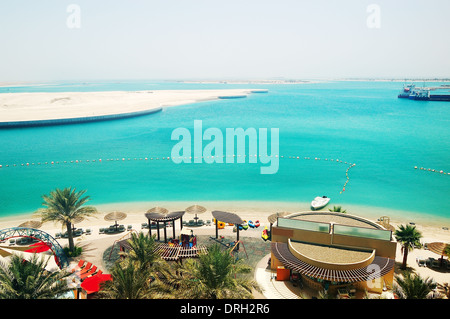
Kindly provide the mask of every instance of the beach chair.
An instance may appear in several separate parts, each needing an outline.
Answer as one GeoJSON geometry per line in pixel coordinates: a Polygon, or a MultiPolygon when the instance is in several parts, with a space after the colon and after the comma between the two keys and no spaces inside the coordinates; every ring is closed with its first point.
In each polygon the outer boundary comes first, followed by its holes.
{"type": "Polygon", "coordinates": [[[197,221],[197,226],[203,226],[204,225],[204,221],[200,219],[197,221]]]}
{"type": "Polygon", "coordinates": [[[91,262],[87,262],[81,269],[82,270],[77,271],[78,276],[79,275],[88,271],[89,271],[89,270],[92,266],[93,264],[91,262]]]}
{"type": "Polygon", "coordinates": [[[132,229],[132,225],[128,225],[127,228],[128,231],[131,231],[132,229]]]}
{"type": "Polygon", "coordinates": [[[101,227],[103,228],[99,228],[99,234],[104,234],[105,232],[105,228],[101,227]]]}
{"type": "Polygon", "coordinates": [[[206,220],[206,225],[209,226],[211,225],[211,220],[206,220]]]}
{"type": "Polygon", "coordinates": [[[10,247],[11,245],[15,245],[16,241],[15,239],[10,239],[9,242],[10,247]]]}
{"type": "Polygon", "coordinates": [[[85,263],[85,260],[80,259],[79,263],[73,268],[71,272],[74,273],[75,271],[83,268],[85,263]]]}
{"type": "Polygon", "coordinates": [[[121,232],[125,231],[125,226],[124,225],[120,225],[118,228],[118,231],[121,232]]]}
{"type": "Polygon", "coordinates": [[[59,232],[55,234],[55,238],[58,239],[62,238],[61,237],[61,233],[59,232]]]}
{"type": "Polygon", "coordinates": [[[417,257],[416,260],[417,263],[419,267],[425,267],[426,265],[426,259],[425,259],[421,257],[417,257]]]}
{"type": "Polygon", "coordinates": [[[83,280],[90,276],[95,274],[97,270],[97,266],[93,266],[91,269],[86,272],[82,274],[80,274],[80,279],[83,280]]]}
{"type": "Polygon", "coordinates": [[[146,223],[142,223],[141,225],[141,229],[145,229],[148,228],[148,224],[146,223]]]}
{"type": "Polygon", "coordinates": [[[189,220],[188,225],[188,226],[192,227],[196,225],[194,220],[189,220]]]}

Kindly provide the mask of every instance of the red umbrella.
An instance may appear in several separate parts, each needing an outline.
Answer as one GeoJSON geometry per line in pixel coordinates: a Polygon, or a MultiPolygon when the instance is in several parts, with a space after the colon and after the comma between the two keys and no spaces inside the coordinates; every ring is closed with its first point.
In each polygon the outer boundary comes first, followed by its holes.
{"type": "Polygon", "coordinates": [[[81,287],[89,294],[100,291],[100,284],[103,282],[107,281],[112,280],[112,276],[109,274],[98,274],[87,278],[81,283],[81,287]]]}
{"type": "Polygon", "coordinates": [[[25,251],[25,252],[34,253],[38,253],[46,251],[50,249],[51,248],[49,244],[43,242],[39,242],[29,246],[33,248],[31,248],[25,251]]]}

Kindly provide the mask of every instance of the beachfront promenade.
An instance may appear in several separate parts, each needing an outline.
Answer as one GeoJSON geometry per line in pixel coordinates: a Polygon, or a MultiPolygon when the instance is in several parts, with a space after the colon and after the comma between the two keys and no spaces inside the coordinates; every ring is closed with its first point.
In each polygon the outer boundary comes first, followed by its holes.
{"type": "MultiPolygon", "coordinates": [[[[119,224],[123,226],[123,231],[109,233],[101,230],[112,226],[101,217],[83,221],[76,225],[77,229],[82,229],[83,233],[75,238],[76,245],[83,248],[83,254],[79,258],[71,260],[69,268],[72,269],[77,264],[79,259],[87,260],[106,273],[114,260],[109,260],[109,249],[120,241],[129,238],[131,232],[142,232],[147,233],[148,229],[143,228],[142,224],[146,222],[144,214],[129,213],[119,224]]],[[[262,290],[262,293],[255,292],[255,298],[282,299],[296,299],[318,297],[317,292],[305,287],[301,288],[291,281],[276,281],[276,271],[270,269],[268,262],[270,255],[270,249],[264,254],[259,256],[257,261],[253,264],[254,270],[254,278],[262,290]]],[[[257,212],[236,212],[243,220],[260,220],[260,227],[239,231],[240,239],[243,244],[239,250],[244,253],[246,249],[251,249],[251,242],[259,242],[263,246],[270,247],[270,240],[265,243],[261,238],[261,233],[265,226],[270,226],[268,220],[269,212],[257,212]]],[[[441,284],[448,282],[450,272],[432,268],[419,266],[415,259],[419,258],[438,257],[432,251],[421,249],[414,249],[408,256],[408,267],[423,277],[429,277],[441,284]]],[[[216,231],[215,226],[212,222],[199,227],[183,226],[183,233],[187,234],[191,233],[202,240],[197,243],[202,245],[214,243],[209,237],[215,237],[216,231]]],[[[447,230],[423,227],[419,225],[417,227],[424,233],[424,242],[441,241],[450,242],[450,235],[447,230]]],[[[177,221],[174,227],[160,228],[159,232],[161,242],[164,242],[164,232],[172,238],[172,231],[176,232],[176,238],[181,233],[180,226],[177,221]]],[[[236,232],[228,225],[218,231],[219,237],[236,238],[236,232]]],[[[41,227],[53,237],[62,231],[49,224],[41,227]]],[[[403,257],[400,245],[397,245],[396,260],[396,273],[403,257]]],[[[201,219],[212,221],[213,216],[208,211],[200,215],[201,219]]],[[[67,243],[67,238],[61,237],[56,240],[64,247],[67,243]]],[[[392,297],[389,291],[385,291],[381,294],[386,298],[392,297]]],[[[18,225],[16,221],[9,221],[9,225],[18,225]]],[[[152,234],[156,234],[156,228],[151,228],[152,234]]],[[[8,223],[2,223],[3,227],[8,226],[8,223]]],[[[189,220],[191,216],[184,216],[189,220]]]]}

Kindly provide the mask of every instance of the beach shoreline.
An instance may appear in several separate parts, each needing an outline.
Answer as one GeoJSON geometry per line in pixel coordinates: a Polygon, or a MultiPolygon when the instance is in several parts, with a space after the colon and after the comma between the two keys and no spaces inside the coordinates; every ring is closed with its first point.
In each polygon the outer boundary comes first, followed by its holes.
{"type": "MultiPolygon", "coordinates": [[[[127,214],[127,219],[122,223],[142,223],[147,222],[145,214],[150,208],[158,206],[166,208],[170,211],[178,211],[183,210],[192,205],[197,204],[201,205],[207,208],[207,213],[202,217],[211,219],[210,212],[215,210],[228,211],[236,214],[247,220],[254,220],[258,219],[265,222],[268,216],[277,212],[283,212],[296,213],[300,212],[311,211],[309,203],[305,202],[296,202],[242,201],[154,201],[126,202],[95,204],[92,201],[87,204],[96,207],[98,212],[97,217],[93,217],[80,223],[77,227],[93,227],[108,223],[103,220],[103,216],[112,211],[120,211],[127,214]]],[[[327,211],[335,206],[340,206],[347,211],[348,214],[358,216],[375,222],[381,217],[385,216],[389,217],[391,225],[409,224],[417,226],[418,229],[424,229],[427,233],[445,238],[450,242],[450,219],[422,216],[417,212],[413,212],[394,210],[382,207],[364,206],[341,203],[331,203],[327,206],[317,212],[327,211]]],[[[38,219],[33,212],[15,214],[13,215],[0,217],[0,222],[1,228],[17,227],[20,223],[30,220],[38,219]]],[[[54,230],[56,225],[44,224],[41,229],[49,229],[54,230]]],[[[36,212],[40,207],[36,207],[36,212]]]]}

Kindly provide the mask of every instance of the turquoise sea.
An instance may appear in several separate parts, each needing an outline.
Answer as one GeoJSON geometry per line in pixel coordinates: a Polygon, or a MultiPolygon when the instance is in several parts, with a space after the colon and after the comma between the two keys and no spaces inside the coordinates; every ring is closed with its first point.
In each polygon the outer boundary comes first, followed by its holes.
{"type": "MultiPolygon", "coordinates": [[[[310,202],[315,196],[327,195],[332,198],[330,205],[353,205],[398,210],[405,214],[418,213],[424,218],[440,220],[448,226],[450,222],[450,175],[438,172],[450,173],[450,102],[415,101],[396,98],[404,83],[399,82],[355,81],[333,81],[303,84],[268,85],[219,83],[213,84],[143,81],[115,81],[117,82],[57,83],[0,88],[0,107],[2,92],[50,92],[128,90],[252,88],[269,89],[268,93],[252,94],[246,98],[208,101],[168,108],[162,112],[134,118],[101,122],[58,126],[6,129],[0,131],[0,217],[30,213],[41,207],[41,196],[58,187],[74,186],[78,189],[87,189],[94,205],[110,203],[157,201],[254,201],[263,203],[288,202],[293,204],[310,202]],[[184,127],[193,132],[194,120],[202,120],[204,129],[211,127],[220,128],[225,135],[225,128],[279,128],[279,170],[273,175],[260,175],[261,163],[225,164],[176,164],[167,158],[176,142],[171,140],[171,133],[175,128],[184,127]],[[351,163],[357,164],[345,174],[351,163]]],[[[427,83],[427,85],[439,85],[443,83],[427,83]]]]}

